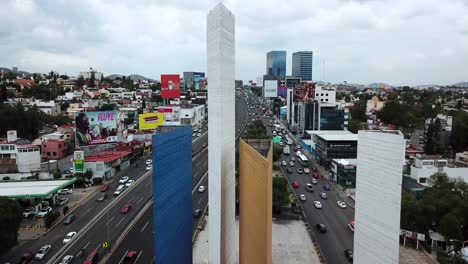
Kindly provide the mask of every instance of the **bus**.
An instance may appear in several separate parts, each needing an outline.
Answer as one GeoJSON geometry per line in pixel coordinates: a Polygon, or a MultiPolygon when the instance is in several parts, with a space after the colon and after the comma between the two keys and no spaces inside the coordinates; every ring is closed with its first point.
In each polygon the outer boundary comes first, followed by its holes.
{"type": "Polygon", "coordinates": [[[310,162],[307,157],[303,154],[299,154],[301,155],[298,155],[298,159],[300,163],[301,163],[303,167],[309,167],[310,163],[310,162]]]}

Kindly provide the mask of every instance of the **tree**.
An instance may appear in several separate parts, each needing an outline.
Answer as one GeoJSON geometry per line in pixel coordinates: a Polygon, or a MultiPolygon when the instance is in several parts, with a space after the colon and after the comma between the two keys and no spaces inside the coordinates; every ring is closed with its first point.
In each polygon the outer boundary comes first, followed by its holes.
{"type": "Polygon", "coordinates": [[[278,215],[281,211],[281,207],[287,205],[289,202],[288,181],[284,177],[280,176],[275,176],[277,177],[273,177],[272,186],[272,193],[273,198],[272,199],[273,213],[278,215]]]}
{"type": "Polygon", "coordinates": [[[360,120],[355,119],[351,119],[349,120],[348,129],[349,131],[355,134],[358,133],[358,130],[362,130],[364,126],[363,125],[360,120]]]}
{"type": "Polygon", "coordinates": [[[84,178],[85,178],[89,180],[91,179],[93,175],[93,171],[89,169],[84,173],[84,178]]]}
{"type": "Polygon", "coordinates": [[[60,179],[62,176],[61,172],[59,170],[55,170],[53,174],[53,178],[56,179],[60,179]]]}
{"type": "Polygon", "coordinates": [[[440,233],[444,234],[444,236],[448,239],[452,239],[463,240],[461,227],[462,223],[459,220],[454,214],[450,213],[449,213],[441,217],[439,228],[440,233]]]}
{"type": "Polygon", "coordinates": [[[145,108],[146,110],[146,103],[144,97],[142,100],[142,108],[143,112],[145,108]]]}
{"type": "Polygon", "coordinates": [[[95,87],[95,83],[96,79],[95,78],[95,74],[94,70],[91,70],[90,83],[90,87],[95,87]]]}
{"type": "Polygon", "coordinates": [[[278,161],[281,156],[283,150],[279,146],[275,145],[274,144],[273,151],[273,161],[278,161]]]}
{"type": "Polygon", "coordinates": [[[6,86],[4,85],[0,85],[0,103],[1,103],[7,100],[8,95],[7,93],[6,86]]]}
{"type": "Polygon", "coordinates": [[[114,110],[116,105],[114,104],[105,104],[100,107],[100,111],[110,111],[114,110]]]}
{"type": "Polygon", "coordinates": [[[81,87],[85,84],[83,76],[80,76],[77,80],[76,85],[79,87],[81,87]]]}
{"type": "Polygon", "coordinates": [[[2,241],[2,245],[0,248],[0,254],[8,252],[13,246],[17,244],[17,231],[19,227],[22,220],[22,208],[19,203],[15,200],[10,199],[6,197],[0,197],[0,241],[2,241]]]}

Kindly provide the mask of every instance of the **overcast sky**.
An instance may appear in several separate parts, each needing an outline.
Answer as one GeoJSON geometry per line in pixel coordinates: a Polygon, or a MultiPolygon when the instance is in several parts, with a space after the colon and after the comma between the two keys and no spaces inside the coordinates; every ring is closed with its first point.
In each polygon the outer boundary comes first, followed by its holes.
{"type": "MultiPolygon", "coordinates": [[[[236,16],[236,79],[249,80],[265,74],[266,52],[273,50],[287,50],[287,74],[291,75],[291,53],[301,50],[312,50],[314,54],[313,79],[320,81],[358,83],[384,82],[395,85],[438,84],[449,84],[468,80],[468,0],[363,0],[359,1],[333,0],[322,1],[310,0],[232,0],[223,2],[236,16]]],[[[185,71],[206,71],[206,13],[218,3],[210,0],[53,0],[0,0],[0,66],[8,67],[17,66],[22,70],[33,72],[46,72],[54,70],[71,75],[86,70],[91,66],[107,75],[115,73],[127,75],[135,73],[156,79],[163,73],[181,73],[185,71]]]]}

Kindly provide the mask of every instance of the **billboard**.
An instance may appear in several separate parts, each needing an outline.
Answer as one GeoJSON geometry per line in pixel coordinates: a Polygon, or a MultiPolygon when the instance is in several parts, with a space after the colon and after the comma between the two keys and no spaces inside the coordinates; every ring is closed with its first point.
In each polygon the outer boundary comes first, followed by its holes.
{"type": "Polygon", "coordinates": [[[158,112],[163,114],[164,125],[180,125],[180,107],[159,107],[158,110],[158,112]]]}
{"type": "Polygon", "coordinates": [[[180,96],[180,78],[179,74],[162,74],[161,77],[161,97],[164,98],[179,98],[180,96]]]}
{"type": "Polygon", "coordinates": [[[285,99],[287,99],[287,91],[288,87],[284,86],[279,86],[277,91],[277,95],[278,97],[280,96],[285,99]]]}
{"type": "Polygon", "coordinates": [[[161,113],[147,113],[145,114],[139,114],[139,129],[142,130],[154,129],[158,126],[163,125],[163,114],[161,113]]]}
{"type": "Polygon", "coordinates": [[[195,90],[206,90],[207,88],[207,81],[204,73],[194,73],[193,79],[194,83],[195,90]]]}
{"type": "Polygon", "coordinates": [[[304,85],[293,88],[293,100],[296,102],[313,102],[315,97],[315,84],[313,83],[305,83],[304,85]]]}
{"type": "Polygon", "coordinates": [[[116,111],[97,111],[95,112],[76,112],[75,115],[76,137],[76,144],[82,146],[106,143],[113,142],[117,141],[118,116],[116,111]]]}
{"type": "Polygon", "coordinates": [[[273,97],[277,97],[278,80],[265,80],[264,83],[264,97],[267,98],[273,97]]]}

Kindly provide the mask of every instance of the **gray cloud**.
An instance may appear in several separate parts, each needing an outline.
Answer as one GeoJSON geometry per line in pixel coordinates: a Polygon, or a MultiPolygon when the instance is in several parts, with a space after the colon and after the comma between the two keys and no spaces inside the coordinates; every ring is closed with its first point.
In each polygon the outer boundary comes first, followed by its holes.
{"type": "MultiPolygon", "coordinates": [[[[466,0],[387,0],[377,1],[371,0],[349,1],[338,0],[322,1],[311,0],[267,1],[226,0],[225,5],[236,15],[236,78],[247,80],[263,75],[265,70],[266,52],[274,49],[287,50],[288,54],[287,72],[291,73],[291,53],[300,50],[314,50],[314,79],[336,82],[344,81],[362,83],[380,81],[398,85],[427,83],[446,84],[467,80],[468,56],[468,7],[466,0]]],[[[217,4],[214,0],[191,1],[149,0],[83,0],[77,1],[55,0],[3,0],[0,12],[0,66],[18,66],[24,70],[46,72],[53,69],[70,74],[76,74],[90,66],[97,68],[106,74],[117,73],[126,74],[137,73],[158,79],[161,73],[181,73],[185,71],[206,71],[206,13],[217,4]]]]}

